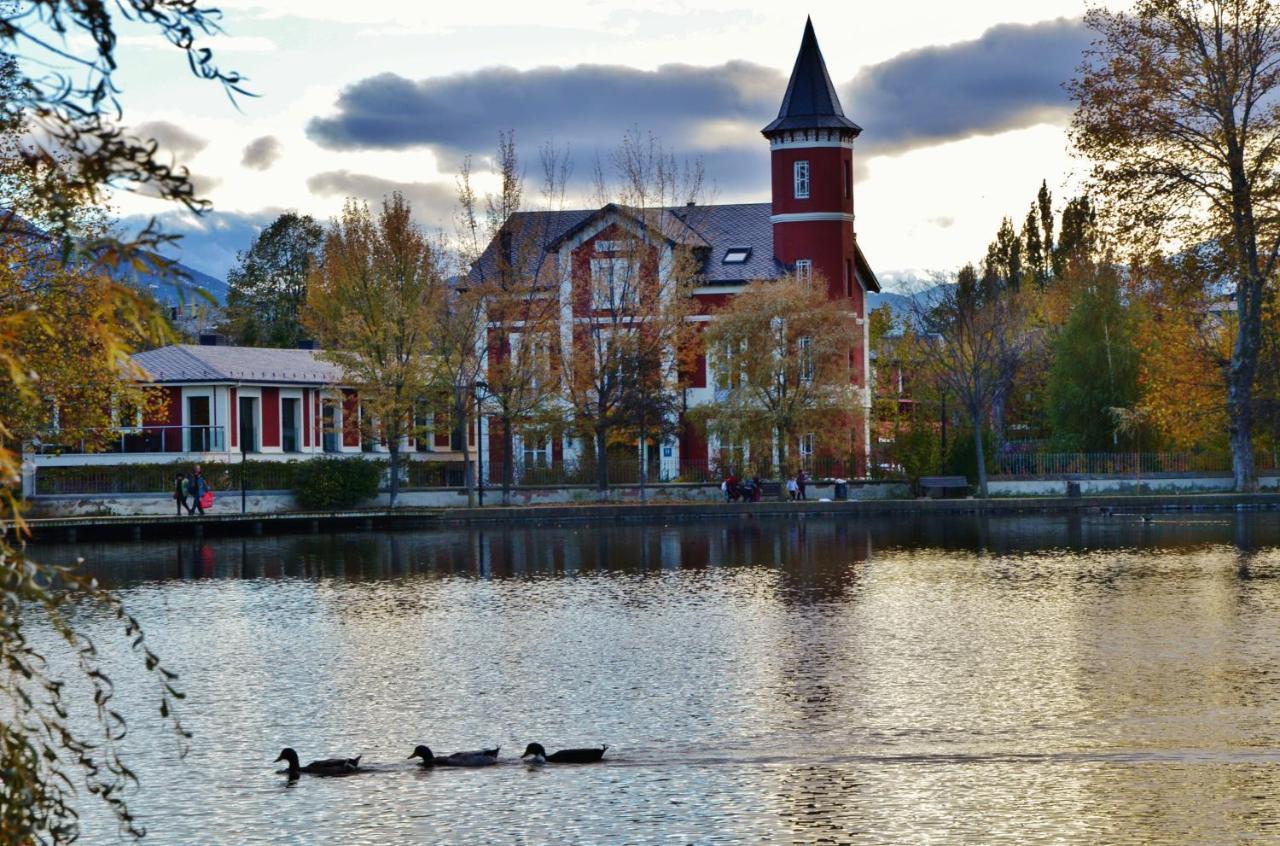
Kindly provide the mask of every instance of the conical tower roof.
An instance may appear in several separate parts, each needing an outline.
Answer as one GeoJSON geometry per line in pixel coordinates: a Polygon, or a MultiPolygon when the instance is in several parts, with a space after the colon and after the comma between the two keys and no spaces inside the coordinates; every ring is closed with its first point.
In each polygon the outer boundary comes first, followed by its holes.
{"type": "Polygon", "coordinates": [[[780,110],[777,118],[761,131],[766,135],[781,131],[820,128],[847,129],[857,136],[862,128],[845,117],[817,41],[811,19],[807,19],[802,42],[780,110]]]}

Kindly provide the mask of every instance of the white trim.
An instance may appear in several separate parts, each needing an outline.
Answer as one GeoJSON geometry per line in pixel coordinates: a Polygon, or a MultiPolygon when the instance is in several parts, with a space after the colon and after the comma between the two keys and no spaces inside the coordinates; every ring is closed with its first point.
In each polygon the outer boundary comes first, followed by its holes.
{"type": "Polygon", "coordinates": [[[809,140],[791,141],[774,138],[771,142],[771,150],[784,149],[834,148],[854,149],[854,143],[850,141],[831,140],[817,141],[809,140]]]}
{"type": "Polygon", "coordinates": [[[853,224],[855,214],[839,212],[807,212],[805,213],[791,213],[771,215],[770,220],[772,224],[794,222],[837,221],[846,221],[853,224]]]}
{"type": "Polygon", "coordinates": [[[740,285],[709,285],[696,288],[692,293],[693,296],[715,295],[726,294],[737,294],[742,292],[745,288],[747,283],[740,285]]]}

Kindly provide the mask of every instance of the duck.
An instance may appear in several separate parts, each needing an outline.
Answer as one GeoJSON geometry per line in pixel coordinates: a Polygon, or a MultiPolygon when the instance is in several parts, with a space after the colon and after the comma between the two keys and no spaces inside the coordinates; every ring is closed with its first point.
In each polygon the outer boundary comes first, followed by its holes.
{"type": "Polygon", "coordinates": [[[537,764],[548,763],[593,763],[601,761],[609,746],[603,745],[599,748],[584,748],[564,749],[548,754],[543,746],[538,743],[529,743],[521,758],[533,757],[531,763],[537,764]]]}
{"type": "Polygon", "coordinates": [[[422,758],[421,767],[428,768],[437,766],[456,767],[475,767],[488,766],[496,763],[500,747],[484,750],[477,750],[456,752],[446,756],[435,756],[427,745],[418,745],[409,758],[422,758]]]}
{"type": "Polygon", "coordinates": [[[299,757],[294,749],[285,747],[273,763],[286,760],[288,768],[287,772],[290,778],[296,779],[301,773],[320,776],[333,776],[350,774],[358,771],[361,757],[324,759],[312,761],[304,766],[299,766],[299,757]]]}

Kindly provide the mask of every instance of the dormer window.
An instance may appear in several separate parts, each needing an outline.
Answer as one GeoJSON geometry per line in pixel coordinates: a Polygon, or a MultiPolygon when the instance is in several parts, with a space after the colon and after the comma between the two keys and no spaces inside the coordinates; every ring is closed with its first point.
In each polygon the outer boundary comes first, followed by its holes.
{"type": "Polygon", "coordinates": [[[808,199],[810,195],[810,169],[808,160],[796,161],[793,166],[794,184],[794,197],[797,199],[808,199]]]}
{"type": "Polygon", "coordinates": [[[730,247],[726,251],[722,259],[722,264],[743,264],[747,262],[751,254],[751,247],[730,247]]]}

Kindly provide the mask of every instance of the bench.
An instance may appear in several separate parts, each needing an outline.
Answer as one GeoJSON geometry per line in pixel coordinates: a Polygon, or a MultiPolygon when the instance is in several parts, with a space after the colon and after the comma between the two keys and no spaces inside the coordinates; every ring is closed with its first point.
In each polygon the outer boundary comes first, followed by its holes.
{"type": "Polygon", "coordinates": [[[925,476],[919,478],[917,485],[921,495],[931,498],[956,497],[965,497],[969,495],[970,486],[966,476],[925,476]]]}

